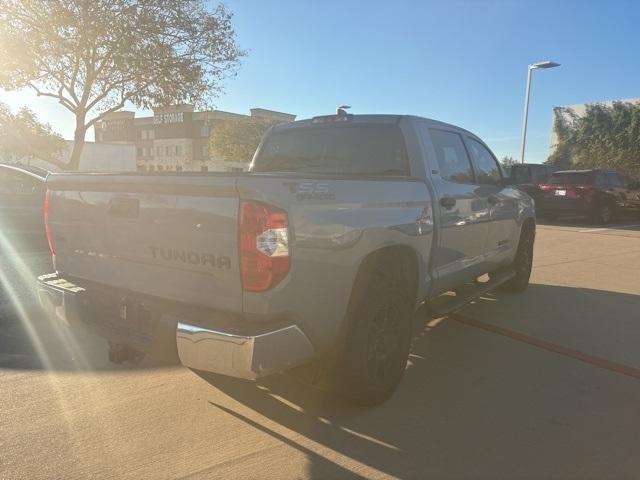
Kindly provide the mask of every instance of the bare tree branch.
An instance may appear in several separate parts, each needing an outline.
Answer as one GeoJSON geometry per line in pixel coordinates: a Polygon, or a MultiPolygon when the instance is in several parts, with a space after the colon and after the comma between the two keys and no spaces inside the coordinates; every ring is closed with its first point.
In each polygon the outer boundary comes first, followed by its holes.
{"type": "Polygon", "coordinates": [[[61,88],[57,94],[55,94],[41,91],[39,88],[30,82],[28,86],[35,90],[36,94],[43,97],[49,97],[57,99],[61,105],[62,105],[70,111],[75,113],[75,106],[67,99],[62,95],[62,91],[61,88]]]}

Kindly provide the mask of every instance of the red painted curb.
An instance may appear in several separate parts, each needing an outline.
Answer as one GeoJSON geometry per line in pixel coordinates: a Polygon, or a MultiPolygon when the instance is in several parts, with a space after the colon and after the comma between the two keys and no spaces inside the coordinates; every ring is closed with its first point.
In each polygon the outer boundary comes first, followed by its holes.
{"type": "Polygon", "coordinates": [[[450,318],[464,324],[520,341],[527,344],[590,364],[634,378],[640,379],[640,369],[618,363],[599,357],[588,354],[527,335],[462,315],[454,314],[450,318]]]}

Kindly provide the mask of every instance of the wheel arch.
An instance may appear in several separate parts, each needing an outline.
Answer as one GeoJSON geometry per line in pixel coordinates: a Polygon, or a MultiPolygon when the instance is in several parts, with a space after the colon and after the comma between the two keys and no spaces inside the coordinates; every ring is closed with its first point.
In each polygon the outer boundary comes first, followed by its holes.
{"type": "Polygon", "coordinates": [[[353,310],[360,302],[365,294],[368,281],[374,271],[380,268],[391,271],[400,276],[407,288],[408,296],[412,301],[417,302],[417,295],[419,279],[418,254],[413,248],[405,245],[397,245],[380,248],[366,255],[360,263],[351,291],[349,298],[348,309],[348,317],[352,316],[353,310]]]}

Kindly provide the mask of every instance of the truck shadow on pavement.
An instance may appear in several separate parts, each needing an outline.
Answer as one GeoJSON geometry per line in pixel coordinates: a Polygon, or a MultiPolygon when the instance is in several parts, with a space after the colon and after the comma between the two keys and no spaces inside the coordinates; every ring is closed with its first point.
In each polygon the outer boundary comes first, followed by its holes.
{"type": "MultiPolygon", "coordinates": [[[[374,409],[358,409],[345,404],[326,391],[317,388],[294,373],[268,377],[254,383],[200,372],[200,376],[229,397],[227,401],[210,401],[210,405],[308,455],[309,478],[339,478],[389,475],[402,478],[517,478],[574,478],[586,475],[631,478],[640,466],[640,459],[629,449],[619,447],[635,437],[635,428],[639,423],[640,382],[635,380],[462,324],[451,318],[431,322],[424,311],[417,312],[416,322],[424,326],[415,342],[405,377],[394,397],[374,409]]],[[[610,318],[623,317],[627,331],[605,341],[605,349],[615,344],[620,348],[620,336],[640,335],[640,295],[535,284],[522,295],[492,294],[467,307],[465,314],[516,328],[524,328],[527,322],[537,324],[532,334],[557,336],[556,341],[565,341],[580,328],[595,328],[593,343],[581,345],[598,350],[597,337],[601,331],[611,330],[610,318]]]]}

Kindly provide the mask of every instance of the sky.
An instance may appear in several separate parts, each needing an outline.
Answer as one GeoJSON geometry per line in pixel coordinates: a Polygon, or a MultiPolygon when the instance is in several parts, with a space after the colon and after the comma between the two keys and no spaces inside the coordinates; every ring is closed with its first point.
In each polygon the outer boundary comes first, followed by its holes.
{"type": "MultiPolygon", "coordinates": [[[[334,112],[337,105],[352,105],[352,113],[382,113],[413,114],[452,123],[467,129],[482,137],[500,159],[506,155],[519,157],[527,64],[548,60],[560,62],[562,67],[533,72],[526,160],[541,163],[548,156],[554,106],[640,96],[640,70],[637,29],[640,24],[640,2],[634,1],[511,0],[383,1],[330,0],[314,1],[290,1],[228,0],[224,2],[233,13],[238,42],[247,52],[235,77],[225,80],[224,94],[211,101],[219,109],[247,114],[253,106],[297,114],[299,119],[334,112]]],[[[15,108],[26,104],[67,138],[72,138],[73,118],[52,99],[36,98],[31,92],[0,92],[0,99],[15,108]]]]}

